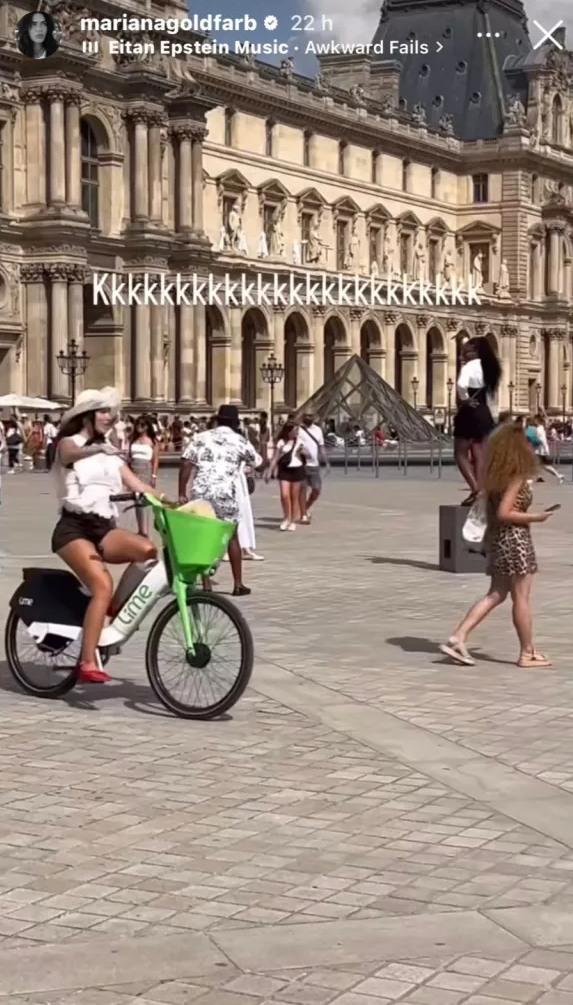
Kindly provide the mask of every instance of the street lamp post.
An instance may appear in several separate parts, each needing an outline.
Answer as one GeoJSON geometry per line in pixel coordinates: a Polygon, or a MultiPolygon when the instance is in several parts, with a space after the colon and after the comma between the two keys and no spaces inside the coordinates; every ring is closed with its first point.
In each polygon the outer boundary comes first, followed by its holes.
{"type": "Polygon", "coordinates": [[[565,425],[567,418],[567,385],[565,382],[561,387],[562,403],[563,422],[565,425]]]}
{"type": "Polygon", "coordinates": [[[262,378],[270,387],[270,427],[271,435],[274,436],[274,394],[275,386],[283,380],[284,376],[284,366],[276,357],[272,351],[267,360],[261,365],[260,370],[262,378]]]}
{"type": "Polygon", "coordinates": [[[542,386],[540,382],[538,381],[535,386],[536,394],[536,409],[539,414],[541,410],[541,398],[542,386]]]}
{"type": "Polygon", "coordinates": [[[448,434],[451,435],[452,429],[452,394],[454,386],[454,380],[450,377],[447,382],[448,402],[448,434]]]}
{"type": "Polygon", "coordinates": [[[71,339],[68,343],[68,348],[66,353],[62,350],[56,354],[56,359],[59,367],[62,373],[69,377],[71,405],[75,404],[76,383],[77,377],[84,374],[90,358],[84,350],[79,351],[79,347],[75,339],[71,339]]]}
{"type": "Polygon", "coordinates": [[[419,379],[415,375],[411,381],[412,390],[413,394],[413,405],[415,411],[417,408],[417,395],[419,384],[419,379]]]}
{"type": "Polygon", "coordinates": [[[515,390],[515,386],[512,380],[508,383],[509,397],[509,415],[511,419],[513,415],[514,394],[515,390]]]}

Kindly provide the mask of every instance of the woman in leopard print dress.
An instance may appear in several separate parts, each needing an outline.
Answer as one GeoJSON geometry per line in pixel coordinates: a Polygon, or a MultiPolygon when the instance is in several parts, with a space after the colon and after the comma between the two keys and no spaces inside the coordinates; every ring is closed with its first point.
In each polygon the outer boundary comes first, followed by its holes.
{"type": "Polygon", "coordinates": [[[550,661],[535,649],[533,642],[532,619],[530,601],[532,578],[538,567],[531,534],[531,524],[545,522],[552,514],[548,512],[530,512],[532,497],[531,484],[536,475],[538,461],[522,429],[509,421],[490,438],[486,463],[485,487],[488,523],[485,541],[488,558],[487,572],[491,577],[490,588],[486,596],[474,604],[448,640],[440,649],[457,663],[464,665],[475,665],[466,647],[467,636],[510,594],[512,599],[513,619],[520,643],[518,667],[551,667],[550,661]]]}

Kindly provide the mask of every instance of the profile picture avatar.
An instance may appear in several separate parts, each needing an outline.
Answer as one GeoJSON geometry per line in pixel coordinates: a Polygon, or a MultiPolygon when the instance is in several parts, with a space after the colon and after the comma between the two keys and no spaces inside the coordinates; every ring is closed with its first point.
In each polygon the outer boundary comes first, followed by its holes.
{"type": "Polygon", "coordinates": [[[42,59],[53,55],[59,47],[58,29],[53,17],[47,12],[38,11],[29,13],[20,19],[17,26],[18,48],[23,55],[33,59],[42,59]]]}

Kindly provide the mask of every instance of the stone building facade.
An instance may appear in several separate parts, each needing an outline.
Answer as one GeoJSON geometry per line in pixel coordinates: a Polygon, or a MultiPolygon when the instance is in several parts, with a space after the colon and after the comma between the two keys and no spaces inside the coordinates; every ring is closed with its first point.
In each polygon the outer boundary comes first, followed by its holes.
{"type": "MultiPolygon", "coordinates": [[[[99,51],[85,54],[79,17],[94,14],[71,0],[51,0],[47,5],[63,35],[60,50],[47,60],[30,60],[19,53],[14,32],[19,18],[37,4],[22,0],[0,7],[0,389],[65,399],[69,388],[54,359],[73,337],[88,353],[87,385],[116,384],[133,406],[200,412],[230,399],[250,410],[267,406],[268,392],[259,369],[271,350],[285,365],[285,380],[278,393],[285,409],[299,405],[353,353],[358,353],[409,400],[430,414],[447,406],[463,340],[474,333],[489,335],[505,365],[499,405],[523,412],[543,404],[551,414],[573,411],[571,360],[573,289],[573,57],[549,44],[533,51],[527,34],[521,0],[491,0],[488,15],[475,0],[417,2],[387,0],[375,38],[411,36],[417,15],[424,30],[436,37],[437,17],[446,48],[438,55],[401,59],[324,56],[316,79],[298,76],[289,57],[277,68],[248,55],[199,53],[177,58],[159,53],[160,30],[144,33],[156,52],[139,55],[110,52],[111,33],[90,33],[99,51]],[[310,272],[367,276],[404,275],[429,282],[481,287],[481,306],[373,308],[343,306],[94,304],[94,282],[104,273],[156,277],[305,277],[310,272]],[[479,16],[505,40],[498,53],[489,43],[478,66],[473,45],[479,16]]],[[[101,0],[97,16],[186,17],[183,1],[101,0]]],[[[204,44],[204,38],[188,31],[187,41],[204,44]]]]}

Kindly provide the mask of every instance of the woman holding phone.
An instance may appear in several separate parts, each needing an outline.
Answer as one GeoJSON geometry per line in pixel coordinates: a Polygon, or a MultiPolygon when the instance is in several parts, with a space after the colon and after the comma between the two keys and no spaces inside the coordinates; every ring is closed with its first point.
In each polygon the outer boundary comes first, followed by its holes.
{"type": "Polygon", "coordinates": [[[531,603],[531,593],[533,578],[538,569],[531,531],[532,524],[546,522],[560,505],[538,512],[531,512],[532,496],[531,484],[537,476],[539,463],[521,427],[509,422],[503,425],[490,438],[486,457],[485,488],[488,521],[485,541],[488,558],[487,570],[492,579],[487,595],[475,603],[458,625],[446,643],[440,646],[441,651],[457,663],[468,666],[475,664],[466,647],[467,637],[484,619],[510,595],[512,600],[513,623],[519,639],[520,650],[517,665],[523,668],[551,667],[551,662],[534,648],[531,603]]]}

